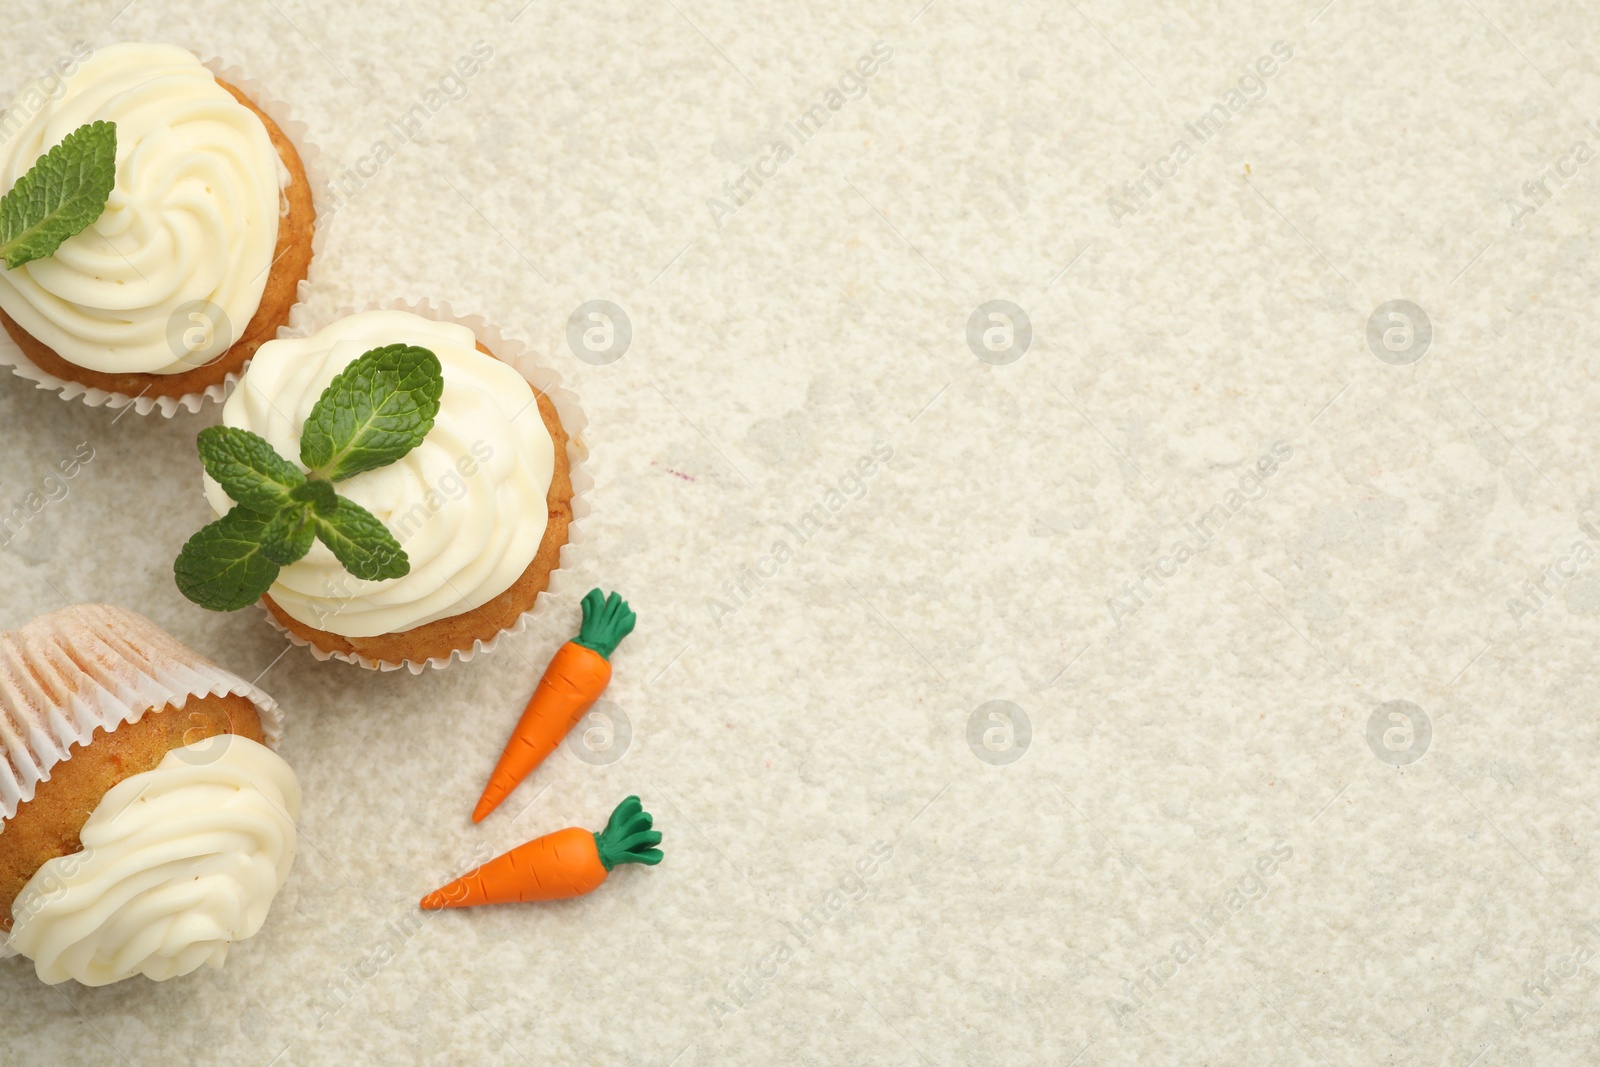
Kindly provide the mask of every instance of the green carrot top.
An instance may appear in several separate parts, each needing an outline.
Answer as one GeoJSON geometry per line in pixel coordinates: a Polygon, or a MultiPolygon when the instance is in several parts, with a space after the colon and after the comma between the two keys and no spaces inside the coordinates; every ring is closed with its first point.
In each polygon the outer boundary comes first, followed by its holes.
{"type": "Polygon", "coordinates": [[[658,864],[663,858],[662,850],[653,846],[660,844],[663,835],[652,829],[653,817],[643,809],[639,796],[629,796],[622,801],[613,812],[605,830],[594,835],[601,862],[607,872],[622,863],[658,864]]]}
{"type": "Polygon", "coordinates": [[[574,643],[590,649],[608,660],[622,639],[633,631],[637,617],[618,593],[614,592],[607,597],[599,588],[594,588],[582,600],[583,621],[574,643]]]}

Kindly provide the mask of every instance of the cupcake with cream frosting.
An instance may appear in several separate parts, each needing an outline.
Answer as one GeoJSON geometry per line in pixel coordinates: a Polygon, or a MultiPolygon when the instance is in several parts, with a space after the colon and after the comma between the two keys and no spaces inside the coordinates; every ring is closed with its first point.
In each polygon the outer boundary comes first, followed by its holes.
{"type": "Polygon", "coordinates": [[[169,415],[179,400],[193,411],[205,394],[220,398],[222,387],[287,320],[310,264],[315,219],[310,187],[300,153],[260,103],[212,73],[193,53],[173,45],[122,43],[95,50],[65,79],[28,85],[0,120],[0,191],[12,189],[49,150],[85,124],[103,122],[116,126],[115,182],[101,215],[49,255],[0,272],[0,321],[24,357],[11,359],[20,374],[91,400],[120,406],[139,398],[141,412],[158,402],[169,415]]]}
{"type": "Polygon", "coordinates": [[[100,986],[141,974],[160,981],[224,962],[231,945],[257,933],[294,860],[300,793],[293,771],[270,747],[281,733],[281,714],[270,696],[201,657],[134,612],[103,605],[80,605],[39,617],[18,630],[0,634],[0,955],[21,954],[32,960],[41,980],[100,986]]]}
{"type": "MultiPolygon", "coordinates": [[[[333,517],[350,508],[372,519],[403,566],[364,573],[324,527],[276,571],[260,600],[282,629],[317,651],[374,667],[442,665],[511,629],[551,581],[574,515],[567,431],[551,397],[488,349],[469,326],[398,310],[372,310],[349,315],[306,337],[277,339],[262,346],[223,409],[223,427],[201,433],[208,471],[222,473],[206,450],[208,435],[232,434],[293,464],[278,475],[296,499],[326,492],[333,517]],[[376,353],[403,347],[430,357],[438,380],[431,394],[431,418],[415,427],[415,441],[380,464],[343,477],[308,448],[308,437],[332,402],[376,353]]],[[[208,472],[205,493],[221,524],[266,506],[242,484],[238,498],[208,472]]],[[[194,576],[179,556],[179,588],[206,606],[232,607],[254,598],[250,589],[230,603],[214,604],[193,592],[194,576]]],[[[361,404],[376,405],[370,381],[362,377],[361,404]]],[[[306,505],[304,519],[315,526],[320,506],[306,505]]],[[[297,522],[296,503],[282,505],[297,522]]],[[[262,510],[257,532],[272,516],[262,510]]]]}

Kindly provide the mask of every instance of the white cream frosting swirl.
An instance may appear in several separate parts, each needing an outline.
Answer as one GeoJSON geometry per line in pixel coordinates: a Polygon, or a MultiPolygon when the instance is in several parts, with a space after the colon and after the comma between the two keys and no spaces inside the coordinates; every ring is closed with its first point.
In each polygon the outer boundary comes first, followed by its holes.
{"type": "Polygon", "coordinates": [[[116,182],[105,211],[91,227],[64,242],[54,255],[0,273],[0,306],[28,333],[71,363],[102,373],[177,373],[198,367],[225,351],[241,334],[259,306],[275,251],[286,172],[259,117],[229,94],[191,52],[171,45],[124,43],[97,50],[64,83],[40,81],[24,88],[9,111],[28,119],[15,130],[0,116],[0,191],[9,190],[43,154],[79,126],[99,119],[116,123],[116,182]],[[52,93],[56,94],[35,111],[26,105],[52,93]]]}
{"type": "Polygon", "coordinates": [[[52,984],[71,979],[88,986],[102,986],[140,973],[158,981],[187,974],[204,964],[221,967],[231,944],[257,933],[294,860],[300,793],[294,773],[281,758],[255,741],[236,735],[222,735],[168,752],[156,769],[125,778],[105,794],[81,830],[82,852],[49,860],[30,880],[14,902],[11,946],[34,961],[39,979],[52,984]]]}
{"type": "MultiPolygon", "coordinates": [[[[514,368],[478,351],[470,328],[398,311],[368,311],[345,317],[307,338],[281,338],[264,344],[224,407],[223,422],[266,437],[280,455],[298,463],[301,428],[318,398],[337,373],[369,349],[393,343],[417,344],[439,357],[444,381],[439,414],[424,441],[397,462],[337,483],[337,491],[373,513],[399,541],[411,563],[409,573],[397,579],[364,582],[351,576],[319,541],[302,560],[283,568],[268,594],[285,613],[307,625],[350,638],[401,632],[477,608],[509,588],[534,559],[548,521],[546,496],[554,471],[554,443],[540,416],[530,385],[514,368]]],[[[233,503],[208,476],[205,490],[216,514],[224,514],[233,503]]]]}

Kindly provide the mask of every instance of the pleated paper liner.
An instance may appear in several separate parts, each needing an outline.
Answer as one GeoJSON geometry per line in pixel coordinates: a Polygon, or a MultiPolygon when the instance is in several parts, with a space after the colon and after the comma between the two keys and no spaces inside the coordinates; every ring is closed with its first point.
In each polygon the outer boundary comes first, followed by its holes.
{"type": "MultiPolygon", "coordinates": [[[[114,733],[120,726],[139,722],[147,712],[185,703],[192,697],[236,695],[248,698],[258,711],[267,743],[275,747],[282,734],[283,716],[276,702],[259,688],[211,662],[135,612],[117,606],[88,604],[69,607],[38,617],[18,629],[0,635],[0,818],[11,819],[55,766],[69,758],[71,746],[88,744],[97,728],[114,733]]],[[[8,935],[0,932],[0,956],[12,955],[8,935]]]]}
{"type": "MultiPolygon", "coordinates": [[[[168,419],[181,409],[195,414],[208,402],[221,402],[237,383],[248,363],[206,389],[174,397],[130,396],[58,377],[38,368],[4,331],[0,331],[0,367],[9,367],[15,376],[34,382],[38,389],[55,391],[68,400],[76,399],[91,407],[105,407],[116,410],[132,406],[140,417],[157,410],[168,419]]],[[[296,308],[306,300],[315,283],[325,243],[325,227],[320,203],[325,177],[320,168],[321,149],[309,138],[306,124],[294,119],[288,106],[267,92],[262,84],[216,57],[208,58],[203,50],[190,48],[214,75],[240,90],[278,125],[300,156],[317,214],[312,237],[312,257],[307,277],[297,284],[296,308]]],[[[280,337],[287,328],[287,322],[277,330],[280,337]]]]}
{"type": "Polygon", "coordinates": [[[307,336],[331,322],[367,310],[392,310],[409,312],[433,320],[466,326],[497,358],[513,367],[536,389],[550,398],[568,436],[567,451],[573,494],[571,505],[573,514],[566,543],[560,551],[559,565],[551,574],[549,584],[513,624],[487,640],[476,639],[472,646],[422,660],[378,660],[358,654],[323,650],[285,628],[262,603],[258,605],[269,622],[293,644],[307,648],[318,661],[335,659],[375,670],[390,671],[403,668],[417,674],[492,653],[503,639],[521,634],[532,620],[544,615],[553,599],[579,599],[586,591],[570,569],[579,545],[584,542],[583,521],[591,511],[586,495],[594,483],[581,466],[587,452],[581,437],[587,421],[575,394],[560,385],[561,376],[550,367],[541,365],[527,344],[476,315],[458,315],[444,302],[393,300],[356,308],[344,308],[314,325],[306,321],[305,305],[295,307],[288,328],[281,336],[307,336]]]}

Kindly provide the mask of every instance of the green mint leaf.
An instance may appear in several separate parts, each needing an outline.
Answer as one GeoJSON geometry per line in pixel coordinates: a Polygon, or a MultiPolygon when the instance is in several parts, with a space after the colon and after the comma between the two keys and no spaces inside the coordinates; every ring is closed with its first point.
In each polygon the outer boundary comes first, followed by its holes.
{"type": "Polygon", "coordinates": [[[443,388],[442,369],[438,358],[429,350],[399,343],[369,350],[339,373],[319,397],[301,431],[301,461],[308,469],[333,482],[395,462],[421,442],[433,426],[443,388]]]}
{"type": "Polygon", "coordinates": [[[104,211],[115,182],[116,128],[112,122],[98,121],[77,128],[39,159],[0,201],[0,257],[9,269],[53,255],[62,243],[92,225],[104,211]]]}
{"type": "Polygon", "coordinates": [[[278,455],[268,441],[253,432],[228,426],[213,426],[200,431],[197,442],[199,453],[206,471],[235,502],[270,517],[289,501],[291,492],[306,483],[306,477],[292,464],[278,455]]]}
{"type": "Polygon", "coordinates": [[[317,513],[325,515],[331,513],[338,505],[338,497],[331,483],[321,479],[310,479],[290,492],[289,496],[292,500],[312,506],[317,513]]]}
{"type": "Polygon", "coordinates": [[[378,580],[401,577],[409,572],[409,561],[404,551],[380,520],[363,508],[346,498],[340,497],[336,508],[329,514],[319,514],[315,517],[316,535],[333,553],[344,568],[355,577],[362,580],[378,580]]]}
{"type": "Polygon", "coordinates": [[[182,594],[199,606],[216,611],[231,611],[253,604],[268,590],[277,576],[279,568],[261,553],[261,539],[269,517],[236,505],[223,517],[200,530],[185,544],[174,565],[174,577],[182,594]]]}
{"type": "Polygon", "coordinates": [[[290,503],[276,512],[261,533],[261,555],[277,566],[288,566],[305,556],[312,546],[316,531],[313,519],[313,507],[306,503],[290,503]]]}

